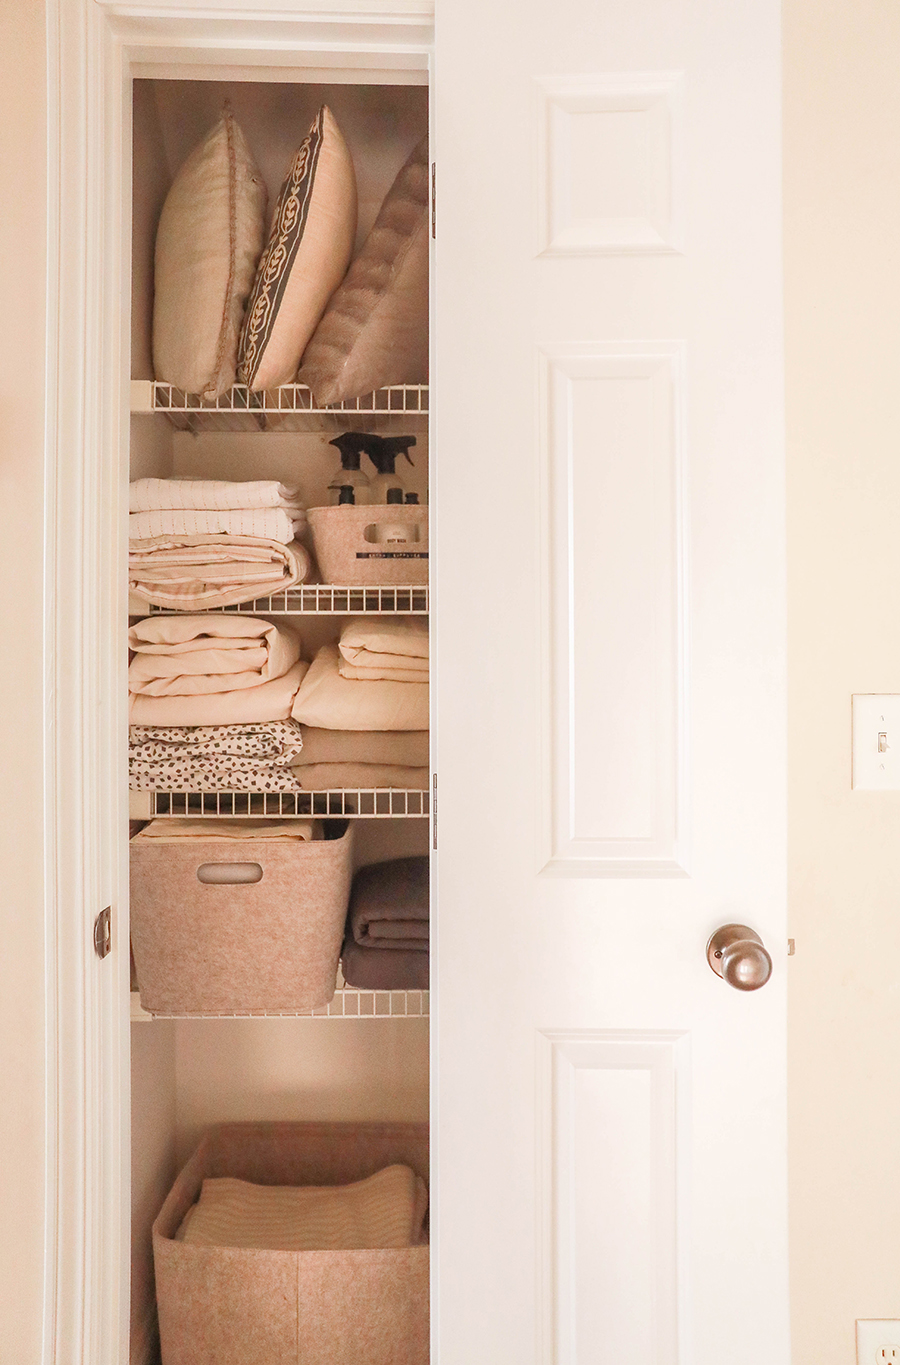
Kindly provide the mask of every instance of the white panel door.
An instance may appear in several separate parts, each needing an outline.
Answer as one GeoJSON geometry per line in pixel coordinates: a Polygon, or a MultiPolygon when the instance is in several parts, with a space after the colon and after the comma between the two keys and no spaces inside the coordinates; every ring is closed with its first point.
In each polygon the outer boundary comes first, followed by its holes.
{"type": "Polygon", "coordinates": [[[438,836],[435,1074],[437,1359],[445,1365],[780,1365],[788,1361],[784,1109],[785,864],[784,633],[780,255],[779,9],[776,0],[552,0],[438,0],[434,155],[437,163],[435,454],[438,836]],[[704,949],[712,930],[734,920],[758,930],[775,960],[772,980],[753,994],[736,991],[710,972],[704,949]]]}

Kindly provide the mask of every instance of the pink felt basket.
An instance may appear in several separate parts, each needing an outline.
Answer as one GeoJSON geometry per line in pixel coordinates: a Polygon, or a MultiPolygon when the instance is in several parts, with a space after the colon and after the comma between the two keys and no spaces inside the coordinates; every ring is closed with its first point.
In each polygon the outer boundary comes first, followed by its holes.
{"type": "Polygon", "coordinates": [[[131,841],[131,924],[132,950],[143,1009],[156,1014],[259,1014],[305,1010],[327,1004],[333,997],[352,876],[353,821],[339,838],[309,841],[236,840],[193,840],[155,845],[150,839],[131,841]],[[256,864],[262,872],[261,880],[247,884],[209,884],[198,879],[200,867],[256,864]]]}
{"type": "Polygon", "coordinates": [[[334,1251],[270,1251],[192,1246],[174,1238],[205,1177],[231,1176],[261,1184],[316,1185],[351,1183],[397,1161],[407,1164],[428,1181],[428,1129],[424,1123],[225,1123],[208,1131],[173,1186],[152,1228],[162,1365],[427,1365],[429,1354],[429,1249],[425,1245],[399,1249],[334,1251]]]}
{"type": "Polygon", "coordinates": [[[428,508],[423,506],[401,505],[311,507],[307,513],[322,582],[343,585],[422,585],[428,582],[428,508]],[[406,527],[411,538],[406,544],[391,545],[376,538],[391,524],[406,527]]]}

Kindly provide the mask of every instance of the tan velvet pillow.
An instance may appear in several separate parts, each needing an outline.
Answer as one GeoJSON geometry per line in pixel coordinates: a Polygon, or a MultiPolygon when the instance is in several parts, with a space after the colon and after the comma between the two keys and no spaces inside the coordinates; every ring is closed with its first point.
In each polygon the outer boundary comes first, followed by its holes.
{"type": "Polygon", "coordinates": [[[155,284],[153,326],[153,357],[156,378],[189,392],[214,398],[234,384],[241,323],[265,235],[266,187],[239,126],[227,109],[218,123],[190,155],[176,175],[163,206],[155,243],[155,284]]]}
{"type": "Polygon", "coordinates": [[[346,273],[357,227],[357,188],[351,156],[330,109],[323,105],[295,157],[281,190],[268,243],[259,263],[240,339],[239,379],[257,391],[293,381],[304,349],[330,297],[346,273]]]}
{"type": "Polygon", "coordinates": [[[428,277],[429,255],[428,206],[428,138],[418,144],[395,179],[359,256],[331,301],[304,354],[299,379],[310,387],[320,405],[353,399],[390,384],[425,383],[428,377],[428,277]]]}

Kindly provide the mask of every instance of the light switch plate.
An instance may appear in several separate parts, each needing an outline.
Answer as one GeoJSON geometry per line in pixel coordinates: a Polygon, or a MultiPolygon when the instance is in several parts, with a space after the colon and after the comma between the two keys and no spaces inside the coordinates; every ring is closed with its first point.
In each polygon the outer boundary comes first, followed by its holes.
{"type": "Polygon", "coordinates": [[[857,1347],[857,1365],[888,1365],[894,1359],[900,1360],[900,1319],[861,1319],[856,1321],[857,1347]]]}
{"type": "Polygon", "coordinates": [[[900,790],[900,694],[853,694],[852,699],[852,787],[856,790],[900,790]]]}

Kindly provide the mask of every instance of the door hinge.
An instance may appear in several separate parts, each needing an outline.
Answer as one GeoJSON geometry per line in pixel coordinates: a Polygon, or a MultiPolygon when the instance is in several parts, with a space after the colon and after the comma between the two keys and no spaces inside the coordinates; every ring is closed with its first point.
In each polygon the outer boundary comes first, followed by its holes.
{"type": "Polygon", "coordinates": [[[98,957],[102,960],[109,954],[111,947],[111,907],[106,907],[95,919],[93,930],[93,939],[94,949],[98,957]]]}
{"type": "Polygon", "coordinates": [[[436,772],[433,776],[432,805],[433,850],[437,850],[438,845],[437,822],[438,790],[438,780],[436,772]]]}
{"type": "Polygon", "coordinates": [[[436,163],[433,163],[431,170],[431,221],[432,239],[436,238],[436,163]]]}

